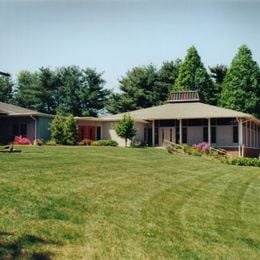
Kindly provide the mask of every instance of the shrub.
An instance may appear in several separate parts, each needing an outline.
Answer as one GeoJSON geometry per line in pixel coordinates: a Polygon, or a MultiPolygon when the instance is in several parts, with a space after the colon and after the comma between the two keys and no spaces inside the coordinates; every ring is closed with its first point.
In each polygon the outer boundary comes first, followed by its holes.
{"type": "Polygon", "coordinates": [[[147,146],[145,143],[139,140],[132,140],[130,144],[131,147],[134,148],[143,148],[147,146]]]}
{"type": "Polygon", "coordinates": [[[249,166],[260,167],[260,159],[254,158],[250,158],[244,157],[246,158],[236,158],[231,161],[231,164],[234,165],[245,166],[249,166]]]}
{"type": "Polygon", "coordinates": [[[32,144],[30,140],[28,138],[20,136],[15,136],[13,143],[17,145],[30,145],[32,144]]]}
{"type": "Polygon", "coordinates": [[[116,141],[109,139],[107,140],[100,140],[91,142],[91,145],[96,146],[118,146],[118,143],[116,141]]]}
{"type": "Polygon", "coordinates": [[[64,139],[65,141],[64,134],[64,121],[60,114],[58,112],[58,115],[57,113],[51,123],[51,137],[56,143],[57,144],[64,144],[64,139]]]}
{"type": "Polygon", "coordinates": [[[76,122],[73,116],[74,115],[69,115],[64,123],[64,144],[69,145],[75,145],[77,142],[77,131],[76,122]]]}
{"type": "Polygon", "coordinates": [[[92,144],[92,140],[88,139],[84,139],[82,140],[77,144],[82,145],[87,145],[88,146],[92,144]]]}
{"type": "Polygon", "coordinates": [[[46,145],[50,146],[54,146],[57,145],[56,141],[53,139],[52,139],[48,141],[47,140],[46,145]]]}
{"type": "Polygon", "coordinates": [[[194,146],[198,149],[198,150],[204,152],[208,152],[210,148],[210,145],[206,142],[202,142],[194,146]]]}
{"type": "Polygon", "coordinates": [[[45,143],[44,142],[42,139],[36,139],[35,141],[34,139],[34,144],[40,146],[41,146],[45,143]]]}

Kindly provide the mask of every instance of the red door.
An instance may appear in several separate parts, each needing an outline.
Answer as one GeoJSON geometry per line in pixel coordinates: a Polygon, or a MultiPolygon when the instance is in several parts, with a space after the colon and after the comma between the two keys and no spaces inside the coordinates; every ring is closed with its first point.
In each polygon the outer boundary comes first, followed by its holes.
{"type": "Polygon", "coordinates": [[[91,140],[95,140],[95,127],[91,126],[79,126],[79,136],[80,140],[86,139],[91,140]]]}

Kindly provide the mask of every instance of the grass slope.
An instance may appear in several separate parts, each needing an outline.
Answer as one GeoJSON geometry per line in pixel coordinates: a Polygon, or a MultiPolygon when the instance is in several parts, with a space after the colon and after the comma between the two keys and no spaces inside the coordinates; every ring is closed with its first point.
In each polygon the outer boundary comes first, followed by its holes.
{"type": "Polygon", "coordinates": [[[126,258],[141,259],[153,259],[164,258],[179,259],[183,258],[202,259],[218,258],[229,259],[260,259],[260,172],[259,168],[236,167],[214,162],[201,158],[169,154],[165,151],[154,149],[134,149],[91,147],[74,148],[58,147],[25,148],[21,154],[0,154],[0,258],[65,259],[89,259],[93,258],[112,259],[126,258]]]}

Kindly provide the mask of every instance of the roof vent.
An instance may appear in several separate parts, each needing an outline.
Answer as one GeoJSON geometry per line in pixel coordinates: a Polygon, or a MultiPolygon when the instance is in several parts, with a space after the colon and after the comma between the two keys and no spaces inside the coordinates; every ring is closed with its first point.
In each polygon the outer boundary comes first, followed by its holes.
{"type": "Polygon", "coordinates": [[[173,92],[171,93],[169,98],[167,102],[170,103],[190,102],[196,102],[200,101],[199,95],[198,91],[179,91],[177,92],[173,92]]]}

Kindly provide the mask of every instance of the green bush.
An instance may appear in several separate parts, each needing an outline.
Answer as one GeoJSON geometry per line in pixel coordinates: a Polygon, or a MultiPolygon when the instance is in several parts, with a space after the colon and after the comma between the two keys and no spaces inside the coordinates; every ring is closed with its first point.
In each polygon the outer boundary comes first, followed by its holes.
{"type": "Polygon", "coordinates": [[[246,158],[236,158],[231,161],[231,164],[235,165],[244,166],[249,166],[260,167],[260,159],[254,158],[250,158],[244,157],[246,158]]]}
{"type": "Polygon", "coordinates": [[[130,142],[132,143],[129,145],[133,148],[143,148],[148,146],[143,142],[138,140],[134,140],[130,142]]]}
{"type": "Polygon", "coordinates": [[[56,141],[53,139],[52,139],[48,141],[47,140],[46,145],[50,146],[54,146],[57,145],[56,141]]]}
{"type": "Polygon", "coordinates": [[[91,144],[93,146],[118,146],[118,143],[116,141],[109,139],[108,140],[104,140],[92,141],[91,144]]]}

